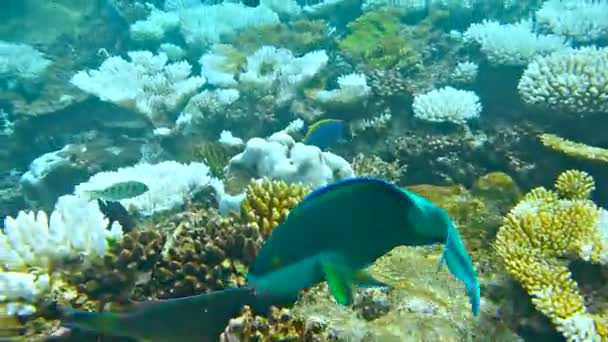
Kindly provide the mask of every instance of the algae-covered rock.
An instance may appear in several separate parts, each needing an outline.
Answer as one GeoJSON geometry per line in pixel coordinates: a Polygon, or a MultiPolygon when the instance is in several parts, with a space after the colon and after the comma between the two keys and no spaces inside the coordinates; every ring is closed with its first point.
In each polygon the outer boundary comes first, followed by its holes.
{"type": "Polygon", "coordinates": [[[294,20],[296,21],[271,25],[265,25],[249,29],[240,33],[231,41],[234,46],[238,46],[241,51],[252,53],[264,45],[286,48],[297,54],[302,54],[321,47],[328,36],[328,26],[326,22],[322,20],[294,20]]]}
{"type": "MultiPolygon", "coordinates": [[[[437,265],[442,250],[439,246],[431,248],[398,247],[377,261],[370,269],[374,277],[392,286],[383,300],[377,300],[376,309],[385,308],[388,300],[388,310],[370,320],[356,307],[340,306],[333,301],[326,286],[322,284],[307,292],[296,304],[291,311],[296,318],[302,318],[325,324],[323,335],[326,339],[342,341],[455,341],[519,341],[509,330],[494,329],[486,317],[474,318],[462,284],[458,281],[445,269],[437,273],[437,265]]],[[[355,298],[356,302],[360,296],[367,296],[366,289],[358,289],[355,298]]]]}
{"type": "Polygon", "coordinates": [[[420,56],[406,39],[400,34],[401,16],[402,15],[400,11],[388,9],[383,9],[369,12],[360,17],[348,25],[350,33],[343,39],[338,44],[340,51],[350,60],[357,63],[362,63],[376,69],[407,68],[414,65],[420,61],[420,56]]]}

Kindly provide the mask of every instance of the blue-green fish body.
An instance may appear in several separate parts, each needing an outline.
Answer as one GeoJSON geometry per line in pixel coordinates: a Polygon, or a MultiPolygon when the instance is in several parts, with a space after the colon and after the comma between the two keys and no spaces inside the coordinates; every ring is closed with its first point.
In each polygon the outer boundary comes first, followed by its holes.
{"type": "Polygon", "coordinates": [[[346,129],[346,125],[343,120],[329,119],[322,119],[309,126],[307,133],[302,141],[304,144],[316,146],[323,150],[339,141],[339,140],[344,138],[346,129]]]}
{"type": "Polygon", "coordinates": [[[84,191],[85,195],[93,200],[98,199],[105,201],[119,201],[125,199],[132,198],[140,195],[146,193],[149,189],[147,185],[141,182],[135,181],[126,181],[124,182],[115,183],[103,189],[95,190],[88,190],[84,191]]]}
{"type": "Polygon", "coordinates": [[[479,309],[479,286],[474,268],[455,227],[444,210],[422,197],[397,187],[382,180],[370,178],[352,178],[335,183],[314,192],[299,203],[289,214],[283,223],[277,227],[260,251],[248,275],[249,286],[254,287],[260,294],[278,296],[296,296],[300,290],[326,280],[333,296],[341,304],[347,305],[352,303],[352,285],[357,284],[382,285],[363,271],[366,267],[395,247],[400,245],[413,246],[446,243],[441,263],[445,260],[451,272],[464,283],[475,315],[479,309]]]}
{"type": "Polygon", "coordinates": [[[77,328],[108,336],[129,337],[140,341],[177,342],[216,342],[230,319],[237,316],[244,305],[256,306],[258,302],[252,288],[237,288],[194,296],[174,299],[144,302],[136,304],[134,310],[124,313],[101,313],[64,309],[63,325],[77,328]]]}

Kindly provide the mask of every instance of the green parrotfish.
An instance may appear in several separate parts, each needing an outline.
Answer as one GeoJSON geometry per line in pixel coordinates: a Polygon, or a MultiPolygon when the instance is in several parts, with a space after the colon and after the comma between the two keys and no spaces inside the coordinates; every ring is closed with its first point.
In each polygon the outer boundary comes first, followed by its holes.
{"type": "Polygon", "coordinates": [[[133,309],[124,313],[97,313],[67,309],[63,309],[62,325],[109,336],[128,337],[139,341],[162,342],[217,342],[230,319],[237,316],[245,304],[256,308],[260,302],[256,297],[252,288],[242,287],[182,298],[143,302],[135,304],[133,309]]]}
{"type": "Polygon", "coordinates": [[[300,291],[326,280],[330,290],[337,303],[349,306],[352,302],[352,289],[354,285],[384,285],[371,277],[364,269],[396,246],[416,246],[446,243],[438,267],[445,262],[453,275],[464,283],[474,316],[478,314],[480,303],[480,289],[475,270],[455,226],[444,209],[438,207],[425,198],[379,179],[363,177],[348,179],[334,183],[311,193],[290,212],[282,224],[275,228],[269,239],[262,247],[248,274],[248,286],[255,288],[258,294],[280,297],[295,297],[300,291]]]}
{"type": "Polygon", "coordinates": [[[103,189],[95,190],[85,190],[84,193],[90,200],[99,199],[105,201],[119,201],[123,199],[133,198],[142,194],[146,193],[149,189],[147,185],[141,182],[135,181],[127,181],[123,182],[115,183],[103,189]]]}

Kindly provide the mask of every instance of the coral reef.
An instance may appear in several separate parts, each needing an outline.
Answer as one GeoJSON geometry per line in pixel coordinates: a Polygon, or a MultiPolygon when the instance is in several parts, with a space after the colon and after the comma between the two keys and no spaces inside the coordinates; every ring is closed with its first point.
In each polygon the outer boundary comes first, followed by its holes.
{"type": "Polygon", "coordinates": [[[593,46],[556,52],[550,55],[533,60],[526,69],[518,85],[519,94],[526,103],[551,110],[558,110],[570,113],[608,112],[608,103],[606,99],[608,95],[608,48],[599,48],[593,46]]]}
{"type": "Polygon", "coordinates": [[[327,23],[322,20],[310,20],[296,19],[296,20],[275,25],[267,25],[255,27],[248,30],[244,31],[237,35],[230,41],[234,46],[238,46],[241,51],[251,53],[258,49],[263,45],[270,45],[283,48],[287,48],[295,53],[301,54],[313,50],[317,47],[322,45],[327,38],[329,29],[327,23]]]}
{"type": "Polygon", "coordinates": [[[542,134],[540,138],[543,144],[547,147],[575,158],[585,159],[602,162],[608,162],[608,150],[603,148],[588,145],[581,143],[568,140],[553,134],[542,134]]]}
{"type": "Polygon", "coordinates": [[[321,322],[315,323],[309,323],[300,318],[296,318],[286,309],[282,309],[272,308],[267,317],[259,316],[253,314],[250,307],[244,307],[240,316],[231,320],[219,340],[223,342],[236,341],[323,341],[322,332],[323,326],[321,322]]]}
{"type": "Polygon", "coordinates": [[[419,62],[420,58],[419,54],[412,47],[409,42],[400,36],[400,28],[401,14],[399,11],[388,9],[380,9],[382,10],[371,11],[366,13],[349,24],[349,29],[350,33],[343,39],[338,44],[341,51],[345,56],[354,62],[366,64],[375,69],[389,69],[393,68],[406,69],[410,68],[419,62]]]}
{"type": "Polygon", "coordinates": [[[151,277],[150,290],[151,294],[159,298],[167,298],[182,297],[222,289],[244,285],[247,266],[253,261],[261,242],[260,232],[255,225],[222,218],[216,211],[198,210],[188,213],[183,217],[169,238],[163,249],[161,258],[154,267],[151,277]]]}
{"type": "Polygon", "coordinates": [[[398,184],[400,180],[404,177],[407,171],[407,165],[401,164],[399,160],[396,160],[392,162],[388,162],[375,155],[371,155],[371,156],[360,153],[353,158],[352,164],[354,171],[357,176],[369,176],[383,179],[398,184]]]}
{"type": "Polygon", "coordinates": [[[138,297],[132,293],[134,286],[146,279],[156,263],[160,259],[165,240],[164,234],[153,230],[135,230],[125,235],[121,242],[112,246],[102,260],[83,270],[69,275],[69,282],[76,287],[80,293],[85,294],[91,299],[104,302],[123,301],[138,297]]]}
{"type": "Polygon", "coordinates": [[[577,255],[583,260],[604,265],[608,262],[608,240],[605,230],[608,213],[591,202],[588,197],[593,187],[593,180],[588,174],[578,171],[566,171],[559,176],[556,182],[556,192],[542,188],[533,189],[507,214],[496,238],[496,248],[497,254],[508,272],[519,282],[530,295],[534,306],[549,318],[559,332],[569,341],[594,340],[606,340],[608,330],[605,312],[593,313],[589,311],[580,292],[579,287],[568,268],[559,258],[577,255]]]}
{"type": "Polygon", "coordinates": [[[308,186],[300,184],[289,184],[283,181],[274,181],[264,178],[261,182],[253,181],[247,187],[246,192],[246,196],[242,204],[242,214],[245,220],[250,224],[256,226],[264,237],[268,237],[274,228],[282,222],[288,214],[290,210],[298,204],[312,189],[308,186]]]}

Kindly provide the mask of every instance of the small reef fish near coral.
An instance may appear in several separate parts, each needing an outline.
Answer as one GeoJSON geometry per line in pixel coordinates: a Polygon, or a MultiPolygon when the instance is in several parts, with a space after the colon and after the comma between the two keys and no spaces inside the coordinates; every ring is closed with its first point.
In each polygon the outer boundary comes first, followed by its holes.
{"type": "Polygon", "coordinates": [[[87,190],[83,191],[84,195],[93,200],[100,199],[106,201],[117,201],[134,197],[141,195],[147,192],[149,188],[146,184],[136,181],[129,181],[125,182],[121,182],[113,184],[105,188],[98,190],[87,190]]]}
{"type": "Polygon", "coordinates": [[[316,146],[323,150],[337,142],[341,139],[344,138],[346,127],[345,123],[341,120],[329,119],[325,119],[318,121],[311,125],[302,141],[304,144],[316,146]]]}
{"type": "Polygon", "coordinates": [[[608,342],[608,69],[608,0],[90,0],[0,0],[0,341],[173,341],[248,342],[259,341],[608,342]]]}

